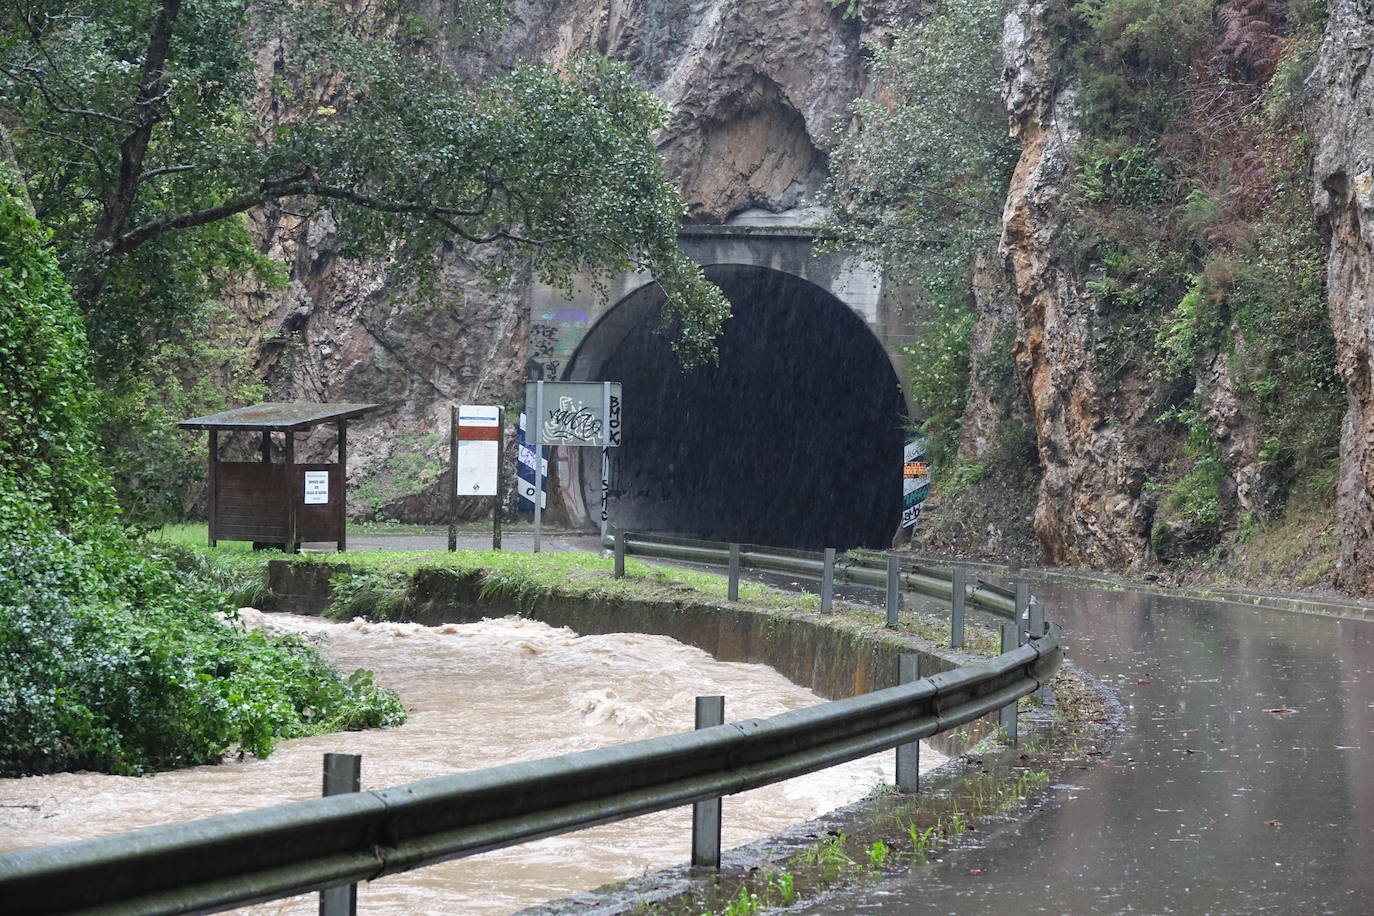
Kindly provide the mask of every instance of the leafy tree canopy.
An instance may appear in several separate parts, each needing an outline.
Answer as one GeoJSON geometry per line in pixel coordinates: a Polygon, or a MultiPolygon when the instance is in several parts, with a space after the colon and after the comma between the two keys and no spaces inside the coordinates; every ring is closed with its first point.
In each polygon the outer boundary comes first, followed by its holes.
{"type": "Polygon", "coordinates": [[[884,89],[885,102],[861,100],[854,104],[855,125],[832,152],[829,204],[835,214],[830,229],[844,246],[859,246],[895,276],[946,285],[951,278],[962,278],[975,253],[997,230],[1016,148],[1007,138],[1006,115],[1001,102],[1001,33],[1007,0],[942,0],[926,20],[898,31],[890,47],[875,49],[875,76],[884,89]]]}
{"type": "MultiPolygon", "coordinates": [[[[664,123],[665,108],[635,84],[624,67],[591,57],[575,60],[563,74],[524,64],[477,87],[465,84],[420,47],[400,16],[366,17],[333,0],[17,0],[0,13],[0,119],[9,126],[39,217],[55,230],[55,244],[86,314],[96,352],[106,366],[126,366],[160,330],[213,294],[213,279],[269,267],[255,254],[237,217],[253,207],[283,207],[307,213],[329,208],[345,255],[394,258],[398,268],[425,280],[442,246],[474,242],[532,254],[543,279],[564,286],[575,272],[648,267],[668,290],[665,324],[673,328],[679,353],[687,364],[709,358],[729,305],[676,246],[682,200],[665,181],[650,135],[664,123]]],[[[479,32],[501,13],[504,0],[466,0],[454,5],[464,34],[479,32]]]]}
{"type": "Polygon", "coordinates": [[[922,286],[932,307],[918,341],[907,349],[911,391],[923,418],[921,427],[937,465],[952,458],[969,387],[970,334],[974,325],[970,292],[971,267],[977,254],[995,238],[1015,156],[1001,97],[1001,34],[1008,0],[940,0],[925,20],[897,31],[891,46],[874,50],[875,76],[883,91],[879,101],[857,100],[853,128],[839,140],[830,160],[831,182],[825,197],[833,215],[827,228],[835,248],[857,248],[883,267],[890,277],[922,286]]]}
{"type": "Polygon", "coordinates": [[[47,243],[49,236],[28,213],[14,175],[0,163],[0,722],[0,777],[85,767],[126,773],[215,760],[231,745],[265,757],[278,739],[344,727],[379,726],[405,719],[396,697],[375,687],[365,672],[345,679],[299,640],[274,640],[215,619],[215,610],[232,619],[233,607],[200,576],[180,574],[167,563],[141,556],[118,528],[114,494],[98,457],[91,423],[97,402],[80,315],[47,243]]]}

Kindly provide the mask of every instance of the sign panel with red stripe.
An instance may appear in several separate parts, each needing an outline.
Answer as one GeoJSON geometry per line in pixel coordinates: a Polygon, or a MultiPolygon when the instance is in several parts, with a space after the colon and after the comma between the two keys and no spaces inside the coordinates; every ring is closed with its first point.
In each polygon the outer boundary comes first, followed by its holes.
{"type": "Polygon", "coordinates": [[[457,496],[497,496],[501,407],[495,406],[482,406],[464,405],[459,407],[457,429],[457,457],[454,475],[457,496]]]}

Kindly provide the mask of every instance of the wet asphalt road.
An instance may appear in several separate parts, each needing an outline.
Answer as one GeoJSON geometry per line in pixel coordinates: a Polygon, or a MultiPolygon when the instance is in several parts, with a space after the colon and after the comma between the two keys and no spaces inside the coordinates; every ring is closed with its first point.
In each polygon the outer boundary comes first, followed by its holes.
{"type": "MultiPolygon", "coordinates": [[[[797,913],[1102,914],[1374,914],[1374,622],[1140,593],[1040,584],[1034,588],[1051,618],[1066,628],[1069,661],[1104,682],[1122,703],[1122,733],[1108,759],[1070,773],[1051,788],[1040,812],[1014,827],[972,840],[918,869],[789,911],[797,913]]],[[[543,537],[545,550],[595,549],[595,537],[557,533],[543,537]]],[[[384,537],[375,546],[393,549],[443,548],[432,539],[384,537]]],[[[528,532],[506,535],[507,549],[530,550],[528,532]]],[[[488,547],[482,535],[466,535],[459,546],[488,547]]],[[[374,546],[359,537],[355,548],[374,546]]]]}
{"type": "Polygon", "coordinates": [[[1124,729],[1110,757],[1090,768],[1073,770],[1051,789],[1041,812],[979,844],[976,840],[917,870],[795,910],[802,913],[1113,914],[1374,913],[1374,623],[1143,594],[1039,585],[1034,590],[1066,630],[1070,661],[1111,685],[1123,705],[1124,729]]]}

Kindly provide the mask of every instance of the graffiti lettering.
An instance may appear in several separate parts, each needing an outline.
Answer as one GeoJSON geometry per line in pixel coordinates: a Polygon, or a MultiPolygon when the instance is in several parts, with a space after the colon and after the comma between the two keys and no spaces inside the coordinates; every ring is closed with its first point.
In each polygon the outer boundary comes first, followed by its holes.
{"type": "Polygon", "coordinates": [[[554,443],[595,442],[602,432],[604,422],[595,416],[591,410],[581,405],[574,406],[571,398],[562,397],[558,408],[549,411],[548,420],[544,423],[543,437],[545,442],[554,443]]]}
{"type": "Polygon", "coordinates": [[[620,398],[612,394],[610,398],[610,410],[608,428],[609,446],[621,446],[621,417],[620,398]]]}

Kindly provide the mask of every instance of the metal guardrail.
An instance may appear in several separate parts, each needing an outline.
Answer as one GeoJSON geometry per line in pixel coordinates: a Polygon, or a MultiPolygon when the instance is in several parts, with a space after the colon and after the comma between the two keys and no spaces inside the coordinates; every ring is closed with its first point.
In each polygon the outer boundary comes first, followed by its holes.
{"type": "MultiPolygon", "coordinates": [[[[730,545],[726,543],[634,532],[618,532],[603,539],[603,548],[614,549],[617,537],[623,537],[625,554],[718,566],[729,566],[730,545]]],[[[824,554],[783,548],[738,545],[741,568],[819,580],[824,576],[824,554]]],[[[863,551],[836,555],[833,575],[836,582],[883,589],[887,583],[886,556],[863,551]]],[[[953,600],[953,584],[949,569],[915,562],[905,557],[901,559],[899,579],[905,590],[946,601],[953,600]]],[[[1014,592],[999,586],[976,578],[966,584],[965,601],[971,606],[1010,620],[1017,614],[1014,592]]]]}
{"type": "Polygon", "coordinates": [[[768,718],[748,720],[606,748],[424,780],[382,790],[346,794],[0,856],[0,898],[5,913],[206,913],[364,880],[767,785],[924,738],[1010,706],[1042,685],[1061,661],[1060,630],[1049,626],[999,657],[897,686],[768,718]]]}

